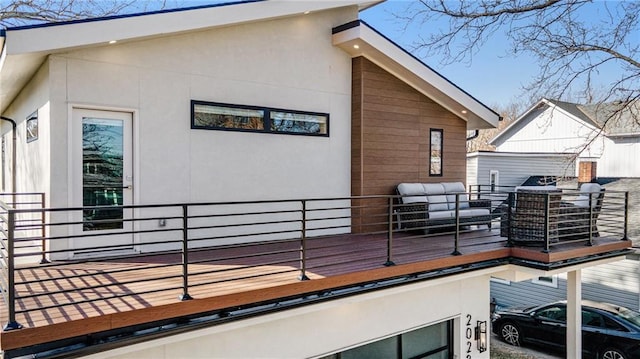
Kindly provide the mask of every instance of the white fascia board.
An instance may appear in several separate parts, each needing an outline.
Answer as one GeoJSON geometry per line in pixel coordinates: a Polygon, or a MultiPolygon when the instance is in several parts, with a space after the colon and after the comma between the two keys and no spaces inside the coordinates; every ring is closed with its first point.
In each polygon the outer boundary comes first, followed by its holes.
{"type": "Polygon", "coordinates": [[[547,100],[543,98],[530,107],[521,115],[493,138],[487,143],[491,145],[495,145],[495,142],[510,133],[512,128],[513,128],[531,113],[535,109],[542,103],[546,104],[547,106],[551,105],[547,100]]]}
{"type": "Polygon", "coordinates": [[[499,115],[453,84],[448,80],[408,53],[397,45],[364,24],[360,23],[356,26],[333,34],[333,44],[341,48],[353,57],[363,56],[400,79],[467,122],[467,128],[471,129],[482,128],[493,128],[498,125],[499,115]],[[354,45],[358,46],[357,50],[354,45]]]}
{"type": "Polygon", "coordinates": [[[263,1],[205,8],[201,8],[90,20],[49,25],[19,28],[6,30],[8,54],[39,53],[49,53],[87,46],[105,44],[112,40],[123,41],[154,37],[258,21],[262,21],[295,15],[302,15],[306,12],[313,12],[348,6],[360,6],[371,1],[343,0],[345,1],[263,1]]]}
{"type": "Polygon", "coordinates": [[[87,20],[38,26],[30,26],[6,29],[3,36],[2,59],[0,66],[0,114],[5,111],[12,101],[50,54],[62,52],[77,48],[106,45],[113,40],[120,41],[137,40],[252,22],[263,21],[342,7],[353,6],[364,8],[374,5],[380,1],[362,0],[342,0],[322,1],[316,0],[294,1],[281,1],[264,1],[162,12],[87,20]]]}

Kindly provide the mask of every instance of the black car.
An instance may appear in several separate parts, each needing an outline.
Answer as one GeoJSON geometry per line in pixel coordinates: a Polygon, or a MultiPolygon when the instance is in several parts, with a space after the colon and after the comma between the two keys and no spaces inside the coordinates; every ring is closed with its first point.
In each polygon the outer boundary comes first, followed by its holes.
{"type": "MultiPolygon", "coordinates": [[[[626,308],[609,304],[586,301],[582,301],[582,334],[583,356],[601,359],[627,359],[640,358],[640,313],[626,308]]],[[[513,309],[495,312],[492,319],[492,331],[508,344],[519,345],[525,343],[532,343],[552,346],[558,349],[565,349],[566,343],[566,301],[564,301],[523,309],[513,309]]]]}

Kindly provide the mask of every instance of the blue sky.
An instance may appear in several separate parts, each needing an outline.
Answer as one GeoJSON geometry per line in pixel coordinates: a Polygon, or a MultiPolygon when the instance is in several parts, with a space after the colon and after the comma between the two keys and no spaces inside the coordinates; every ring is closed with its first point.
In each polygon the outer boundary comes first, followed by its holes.
{"type": "MultiPolygon", "coordinates": [[[[436,56],[425,57],[419,56],[426,64],[488,106],[494,108],[498,105],[505,105],[523,98],[521,87],[528,82],[535,74],[537,68],[532,60],[523,56],[516,58],[505,55],[505,38],[498,35],[486,43],[484,48],[474,56],[472,63],[464,63],[442,66],[440,57],[436,56]]],[[[408,51],[412,52],[413,45],[419,38],[420,30],[414,27],[407,31],[403,30],[405,24],[397,20],[393,14],[402,12],[410,1],[407,0],[388,0],[360,13],[360,17],[371,26],[408,51]]],[[[169,0],[166,4],[168,8],[195,6],[216,3],[225,3],[235,0],[169,0]]],[[[150,3],[143,3],[152,8],[158,4],[150,3]]],[[[527,97],[525,103],[531,102],[527,97]]]]}
{"type": "MultiPolygon", "coordinates": [[[[473,57],[471,62],[444,65],[440,56],[436,54],[413,53],[428,65],[488,106],[494,108],[512,103],[519,103],[527,106],[539,100],[523,90],[524,86],[532,83],[539,71],[539,65],[531,54],[521,53],[516,56],[510,53],[511,45],[504,32],[496,31],[473,57]]],[[[362,19],[399,45],[411,52],[415,44],[425,32],[435,30],[441,27],[448,27],[448,23],[431,22],[422,27],[412,25],[407,28],[406,23],[399,20],[393,14],[403,14],[410,2],[406,0],[389,0],[364,11],[359,15],[362,19]]],[[[615,0],[609,1],[595,1],[579,8],[577,18],[587,24],[611,26],[611,16],[616,18],[619,3],[615,0]]],[[[601,95],[597,92],[611,88],[612,83],[629,74],[622,71],[620,62],[612,61],[598,68],[598,72],[592,76],[594,96],[601,95]]],[[[561,100],[577,102],[584,102],[582,86],[578,82],[570,90],[561,100]]],[[[640,36],[626,38],[632,46],[640,46],[640,36]]]]}
{"type": "MultiPolygon", "coordinates": [[[[480,51],[474,54],[471,62],[466,62],[444,65],[441,57],[435,54],[416,53],[412,50],[415,44],[426,31],[449,25],[445,23],[430,22],[422,28],[415,26],[406,27],[406,22],[399,21],[394,14],[402,14],[409,4],[410,0],[388,0],[360,13],[360,17],[377,30],[408,51],[412,52],[429,66],[491,108],[503,107],[512,103],[518,103],[527,106],[540,99],[531,97],[523,90],[523,86],[530,84],[538,72],[538,65],[532,56],[524,53],[515,56],[509,53],[510,47],[509,41],[503,33],[497,32],[484,44],[480,51]]],[[[580,17],[586,22],[605,22],[609,18],[605,12],[608,4],[615,4],[617,0],[608,1],[597,1],[581,8],[580,17]]],[[[611,64],[601,69],[597,82],[601,88],[623,75],[618,64],[611,64]]],[[[170,8],[229,2],[234,0],[167,0],[165,5],[170,8]]],[[[161,3],[157,1],[139,2],[152,8],[161,3]]],[[[580,102],[580,98],[563,98],[562,100],[580,102]]],[[[573,97],[580,93],[575,92],[573,97]]],[[[635,41],[640,40],[639,36],[635,41]]]]}
{"type": "MultiPolygon", "coordinates": [[[[473,58],[470,63],[458,63],[447,65],[441,65],[441,56],[435,55],[426,57],[418,55],[426,64],[488,106],[505,105],[515,101],[522,100],[524,93],[521,88],[532,80],[537,71],[537,66],[531,58],[523,55],[516,57],[506,54],[508,45],[504,36],[496,33],[473,58]]],[[[399,0],[391,0],[369,9],[361,13],[361,18],[370,25],[404,48],[410,51],[414,48],[414,44],[420,39],[419,30],[414,26],[405,30],[405,23],[398,20],[393,14],[402,13],[407,5],[407,1],[399,0]]]]}

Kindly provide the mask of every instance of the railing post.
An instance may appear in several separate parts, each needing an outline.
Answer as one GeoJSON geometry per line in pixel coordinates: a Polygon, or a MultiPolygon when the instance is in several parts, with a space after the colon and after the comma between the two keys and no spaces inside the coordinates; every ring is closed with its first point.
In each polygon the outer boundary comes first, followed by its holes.
{"type": "Polygon", "coordinates": [[[391,266],[395,265],[393,258],[392,248],[393,246],[393,209],[394,205],[392,196],[390,195],[388,205],[388,228],[387,251],[387,261],[383,264],[386,266],[391,266]]]}
{"type": "Polygon", "coordinates": [[[302,205],[301,212],[302,210],[301,217],[301,236],[300,265],[300,274],[298,279],[302,281],[309,280],[311,279],[306,275],[306,257],[307,253],[306,222],[306,209],[307,201],[302,199],[301,204],[302,205]]]}
{"type": "Polygon", "coordinates": [[[41,201],[40,199],[41,207],[41,252],[41,259],[40,264],[45,264],[50,262],[46,257],[46,222],[45,213],[44,209],[46,208],[45,199],[45,194],[40,192],[41,201]]]}
{"type": "Polygon", "coordinates": [[[592,203],[593,199],[593,193],[589,193],[589,203],[588,201],[589,209],[589,216],[588,227],[589,225],[588,232],[588,246],[592,246],[593,244],[593,232],[594,216],[592,203]]]}
{"type": "Polygon", "coordinates": [[[20,329],[23,327],[16,321],[15,300],[16,300],[15,295],[16,291],[15,286],[15,249],[14,245],[15,235],[15,213],[13,209],[9,208],[7,213],[8,217],[7,248],[7,282],[8,312],[8,321],[3,330],[6,331],[20,329]]]}
{"type": "MultiPolygon", "coordinates": [[[[515,198],[515,192],[509,192],[507,202],[507,221],[506,226],[507,226],[506,230],[507,234],[507,247],[513,247],[514,245],[513,241],[513,237],[515,230],[514,226],[512,224],[512,214],[515,198]]],[[[501,222],[501,227],[503,224],[501,222]]]]}
{"type": "Polygon", "coordinates": [[[629,240],[628,235],[628,221],[629,201],[629,192],[627,191],[625,192],[624,213],[624,231],[622,240],[625,241],[629,240]]]}
{"type": "Polygon", "coordinates": [[[194,299],[188,293],[189,286],[188,282],[189,276],[188,269],[189,259],[188,236],[188,205],[183,203],[182,208],[182,218],[183,222],[182,229],[182,266],[183,288],[183,292],[179,299],[183,301],[194,299]]]}
{"type": "Polygon", "coordinates": [[[457,255],[463,254],[459,251],[459,230],[460,226],[459,219],[459,198],[460,194],[456,194],[455,207],[455,232],[454,236],[455,244],[454,251],[450,254],[458,256],[457,255]]]}
{"type": "Polygon", "coordinates": [[[544,248],[543,253],[549,253],[550,249],[550,240],[549,236],[550,228],[550,194],[545,192],[544,213],[544,231],[543,235],[544,239],[544,248]]]}

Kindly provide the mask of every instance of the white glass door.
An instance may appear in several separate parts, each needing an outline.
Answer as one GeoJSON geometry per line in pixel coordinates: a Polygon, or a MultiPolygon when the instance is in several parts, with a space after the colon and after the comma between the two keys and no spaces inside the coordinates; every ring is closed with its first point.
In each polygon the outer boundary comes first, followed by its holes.
{"type": "Polygon", "coordinates": [[[133,248],[132,221],[133,210],[121,207],[133,204],[132,127],[132,113],[74,109],[73,117],[74,147],[73,151],[74,179],[74,206],[87,208],[76,214],[76,220],[83,224],[75,226],[74,234],[83,236],[72,239],[75,253],[103,255],[114,254],[133,248]]]}

